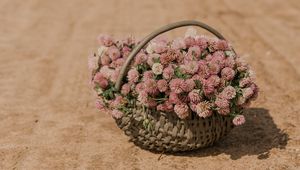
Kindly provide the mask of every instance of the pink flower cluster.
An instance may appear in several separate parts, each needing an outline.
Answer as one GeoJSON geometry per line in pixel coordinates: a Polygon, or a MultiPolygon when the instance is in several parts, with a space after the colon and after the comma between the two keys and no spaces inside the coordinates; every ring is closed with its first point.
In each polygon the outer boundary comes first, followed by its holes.
{"type": "Polygon", "coordinates": [[[98,42],[100,46],[98,54],[89,58],[89,67],[92,72],[92,77],[93,86],[101,100],[97,100],[96,107],[101,110],[108,108],[114,118],[121,118],[128,107],[133,99],[138,105],[164,112],[175,112],[180,119],[188,118],[192,113],[204,118],[208,117],[214,114],[219,114],[225,116],[229,115],[234,116],[233,122],[236,126],[242,124],[246,121],[239,111],[248,105],[252,100],[256,98],[258,91],[257,85],[253,82],[253,78],[250,73],[249,66],[236,55],[227,41],[209,38],[188,33],[184,38],[180,38],[170,41],[161,37],[154,40],[137,54],[128,71],[125,81],[119,93],[113,90],[121,68],[129,54],[137,43],[131,38],[119,41],[115,41],[111,36],[103,35],[98,37],[98,42]]]}

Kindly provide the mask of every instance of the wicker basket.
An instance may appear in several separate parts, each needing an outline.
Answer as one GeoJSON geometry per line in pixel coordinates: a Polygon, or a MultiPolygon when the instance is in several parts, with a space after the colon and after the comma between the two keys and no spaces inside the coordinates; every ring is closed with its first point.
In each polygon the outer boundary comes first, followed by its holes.
{"type": "MultiPolygon", "coordinates": [[[[164,113],[153,110],[152,111],[143,109],[141,107],[131,108],[132,114],[125,115],[120,119],[116,119],[117,125],[129,136],[131,141],[142,148],[154,151],[170,152],[185,151],[192,150],[211,145],[225,135],[234,127],[232,123],[232,118],[228,116],[226,117],[218,115],[220,114],[215,113],[211,116],[207,118],[201,118],[194,113],[190,114],[190,116],[182,120],[174,113],[164,113]]],[[[163,27],[155,31],[146,37],[142,42],[137,45],[128,57],[125,63],[122,67],[120,74],[116,83],[116,89],[119,90],[122,84],[123,77],[127,74],[128,68],[132,60],[141,49],[150,41],[158,35],[176,28],[186,26],[198,26],[207,30],[221,39],[225,39],[222,35],[214,29],[203,23],[196,21],[181,21],[163,27]]]]}

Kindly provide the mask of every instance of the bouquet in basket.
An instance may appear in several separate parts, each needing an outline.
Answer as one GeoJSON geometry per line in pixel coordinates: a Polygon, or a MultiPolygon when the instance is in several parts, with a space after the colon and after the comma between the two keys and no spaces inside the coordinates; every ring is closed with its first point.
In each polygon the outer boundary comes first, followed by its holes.
{"type": "Polygon", "coordinates": [[[193,114],[203,118],[207,118],[214,114],[232,117],[233,125],[240,125],[244,123],[245,119],[242,113],[243,108],[247,107],[256,97],[258,92],[258,88],[254,81],[254,76],[248,65],[235,52],[229,43],[225,40],[198,35],[194,29],[189,29],[184,36],[172,40],[162,37],[158,37],[154,39],[135,56],[129,67],[127,75],[123,79],[123,84],[120,91],[116,90],[115,85],[123,65],[130,53],[139,42],[130,37],[120,40],[116,40],[112,37],[108,35],[100,35],[97,39],[99,45],[98,52],[89,57],[89,68],[91,72],[91,84],[97,95],[96,106],[99,110],[110,113],[115,119],[119,119],[125,115],[132,114],[131,108],[140,107],[144,109],[153,109],[166,114],[176,114],[179,119],[184,119],[193,114]]]}

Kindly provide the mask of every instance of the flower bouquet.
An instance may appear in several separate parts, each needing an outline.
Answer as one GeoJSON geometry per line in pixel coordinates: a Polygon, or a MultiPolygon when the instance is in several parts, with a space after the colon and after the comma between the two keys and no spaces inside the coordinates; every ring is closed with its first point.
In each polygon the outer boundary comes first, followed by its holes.
{"type": "Polygon", "coordinates": [[[256,98],[258,91],[257,85],[253,82],[253,73],[248,66],[235,52],[231,46],[220,33],[205,24],[195,21],[182,21],[165,26],[151,34],[142,41],[137,42],[131,37],[120,40],[115,40],[106,34],[98,37],[99,48],[97,53],[89,57],[89,67],[91,71],[91,83],[97,95],[96,107],[101,111],[108,113],[115,119],[117,124],[134,143],[146,149],[171,152],[191,150],[210,145],[228,133],[233,127],[244,123],[243,109],[249,105],[251,101],[256,98]],[[219,38],[214,38],[198,35],[194,29],[189,29],[184,37],[180,37],[173,40],[169,40],[158,35],[171,29],[189,25],[200,26],[214,34],[219,38]]]}

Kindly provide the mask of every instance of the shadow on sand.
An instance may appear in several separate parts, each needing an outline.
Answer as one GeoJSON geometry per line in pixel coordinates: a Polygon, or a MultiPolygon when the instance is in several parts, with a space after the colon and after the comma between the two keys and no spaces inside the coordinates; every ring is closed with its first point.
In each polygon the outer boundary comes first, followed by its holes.
{"type": "Polygon", "coordinates": [[[239,127],[234,128],[229,134],[218,142],[214,144],[214,146],[201,149],[194,151],[178,153],[173,155],[184,156],[198,157],[213,156],[218,155],[223,153],[229,155],[231,159],[235,160],[247,155],[257,155],[257,159],[265,159],[269,157],[269,153],[272,148],[277,148],[284,149],[289,139],[288,134],[283,131],[277,127],[269,113],[269,111],[263,108],[250,108],[245,110],[244,114],[247,122],[243,125],[239,127]]]}

